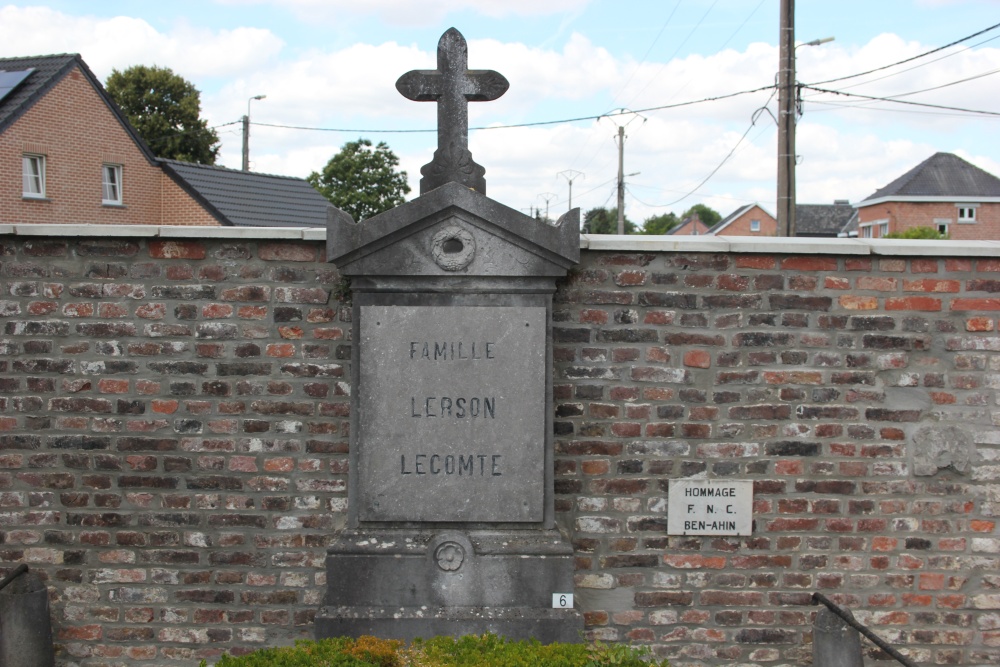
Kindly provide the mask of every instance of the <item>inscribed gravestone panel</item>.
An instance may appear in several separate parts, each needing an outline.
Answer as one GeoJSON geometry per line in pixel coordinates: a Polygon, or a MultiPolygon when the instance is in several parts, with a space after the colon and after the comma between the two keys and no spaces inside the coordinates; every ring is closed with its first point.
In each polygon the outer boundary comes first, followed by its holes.
{"type": "Polygon", "coordinates": [[[360,372],[358,428],[359,518],[363,521],[452,521],[531,522],[543,520],[546,362],[546,311],[545,307],[413,306],[361,306],[359,320],[360,372]]]}

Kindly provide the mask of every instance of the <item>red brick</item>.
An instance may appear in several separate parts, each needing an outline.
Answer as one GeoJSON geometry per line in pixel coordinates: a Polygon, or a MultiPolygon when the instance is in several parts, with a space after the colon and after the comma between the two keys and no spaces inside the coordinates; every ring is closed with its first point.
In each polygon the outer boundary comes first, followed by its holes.
{"type": "Polygon", "coordinates": [[[966,330],[972,332],[986,332],[994,330],[994,321],[992,318],[984,317],[973,317],[966,320],[966,330]]]}
{"type": "Polygon", "coordinates": [[[978,311],[991,311],[1000,310],[1000,298],[956,298],[951,300],[951,311],[963,311],[967,310],[978,311]]]}
{"type": "Polygon", "coordinates": [[[150,240],[148,247],[150,257],[157,259],[179,259],[200,260],[206,258],[206,250],[204,244],[198,241],[162,240],[150,240]]]}
{"type": "Polygon", "coordinates": [[[885,303],[885,307],[886,311],[906,310],[925,311],[932,312],[941,310],[941,299],[929,297],[887,297],[885,303]]]}
{"type": "Polygon", "coordinates": [[[763,270],[774,269],[777,265],[777,261],[774,256],[766,255],[745,255],[741,256],[736,256],[734,264],[736,268],[745,269],[759,269],[763,270]]]}
{"type": "Polygon", "coordinates": [[[838,268],[838,261],[836,257],[820,256],[805,256],[793,257],[795,256],[786,258],[781,261],[781,269],[788,271],[836,271],[838,268]]]}
{"type": "Polygon", "coordinates": [[[711,365],[711,355],[707,351],[701,350],[692,350],[685,352],[683,362],[685,366],[700,368],[709,368],[711,365]]]}
{"type": "Polygon", "coordinates": [[[919,279],[921,280],[903,280],[903,291],[911,291],[941,293],[958,293],[961,289],[961,281],[955,280],[919,279]]]}

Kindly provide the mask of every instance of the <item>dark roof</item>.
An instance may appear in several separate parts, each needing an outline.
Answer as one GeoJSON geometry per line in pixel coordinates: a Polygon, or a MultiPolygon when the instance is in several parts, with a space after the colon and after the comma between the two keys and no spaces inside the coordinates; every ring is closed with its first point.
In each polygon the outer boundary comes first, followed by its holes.
{"type": "Polygon", "coordinates": [[[24,81],[0,101],[0,134],[4,131],[27,111],[66,75],[76,67],[78,67],[147,158],[151,163],[155,162],[155,156],[128,121],[123,113],[107,94],[101,83],[78,54],[61,54],[12,58],[0,58],[0,69],[8,71],[26,70],[30,68],[34,70],[24,81]]]}
{"type": "Polygon", "coordinates": [[[164,169],[177,183],[210,211],[222,225],[264,227],[325,227],[329,202],[304,179],[242,171],[181,161],[160,159],[164,169]]]}
{"type": "Polygon", "coordinates": [[[747,212],[757,204],[747,204],[740,207],[714,225],[705,234],[714,234],[725,227],[737,218],[747,212]]]}
{"type": "Polygon", "coordinates": [[[1000,197],[1000,179],[953,154],[939,152],[929,158],[865,199],[864,201],[897,197],[1000,197]]]}
{"type": "Polygon", "coordinates": [[[829,205],[807,204],[797,204],[795,210],[795,220],[796,236],[827,237],[836,237],[848,224],[857,213],[853,206],[846,202],[829,205]]]}

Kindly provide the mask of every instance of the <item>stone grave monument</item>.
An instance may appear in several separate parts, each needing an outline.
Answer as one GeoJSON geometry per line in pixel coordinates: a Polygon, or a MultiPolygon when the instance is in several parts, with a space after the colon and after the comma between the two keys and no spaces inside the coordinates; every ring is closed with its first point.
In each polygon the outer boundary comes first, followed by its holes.
{"type": "Polygon", "coordinates": [[[395,86],[408,99],[438,103],[438,146],[431,162],[421,169],[420,197],[358,224],[341,211],[332,208],[328,223],[328,257],[351,282],[353,295],[352,398],[348,525],[327,552],[327,595],[316,619],[316,637],[372,635],[397,639],[492,632],[513,638],[536,638],[542,641],[581,641],[582,620],[573,607],[573,552],[554,523],[552,440],[551,315],[555,281],[579,260],[579,210],[569,212],[553,225],[537,220],[485,197],[485,169],[474,162],[468,148],[468,101],[493,101],[508,89],[506,78],[492,70],[467,70],[467,44],[458,30],[450,29],[439,39],[436,70],[404,73],[395,86]]]}

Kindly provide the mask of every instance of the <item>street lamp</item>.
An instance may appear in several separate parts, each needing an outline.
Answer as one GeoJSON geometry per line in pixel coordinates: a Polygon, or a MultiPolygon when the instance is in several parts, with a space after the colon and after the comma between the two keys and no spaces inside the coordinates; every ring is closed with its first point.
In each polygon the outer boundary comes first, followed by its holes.
{"type": "Polygon", "coordinates": [[[249,171],[249,132],[250,106],[252,101],[257,100],[262,100],[266,98],[266,94],[260,94],[249,98],[247,102],[247,114],[242,118],[243,126],[243,141],[242,164],[242,170],[246,172],[249,171]]]}

